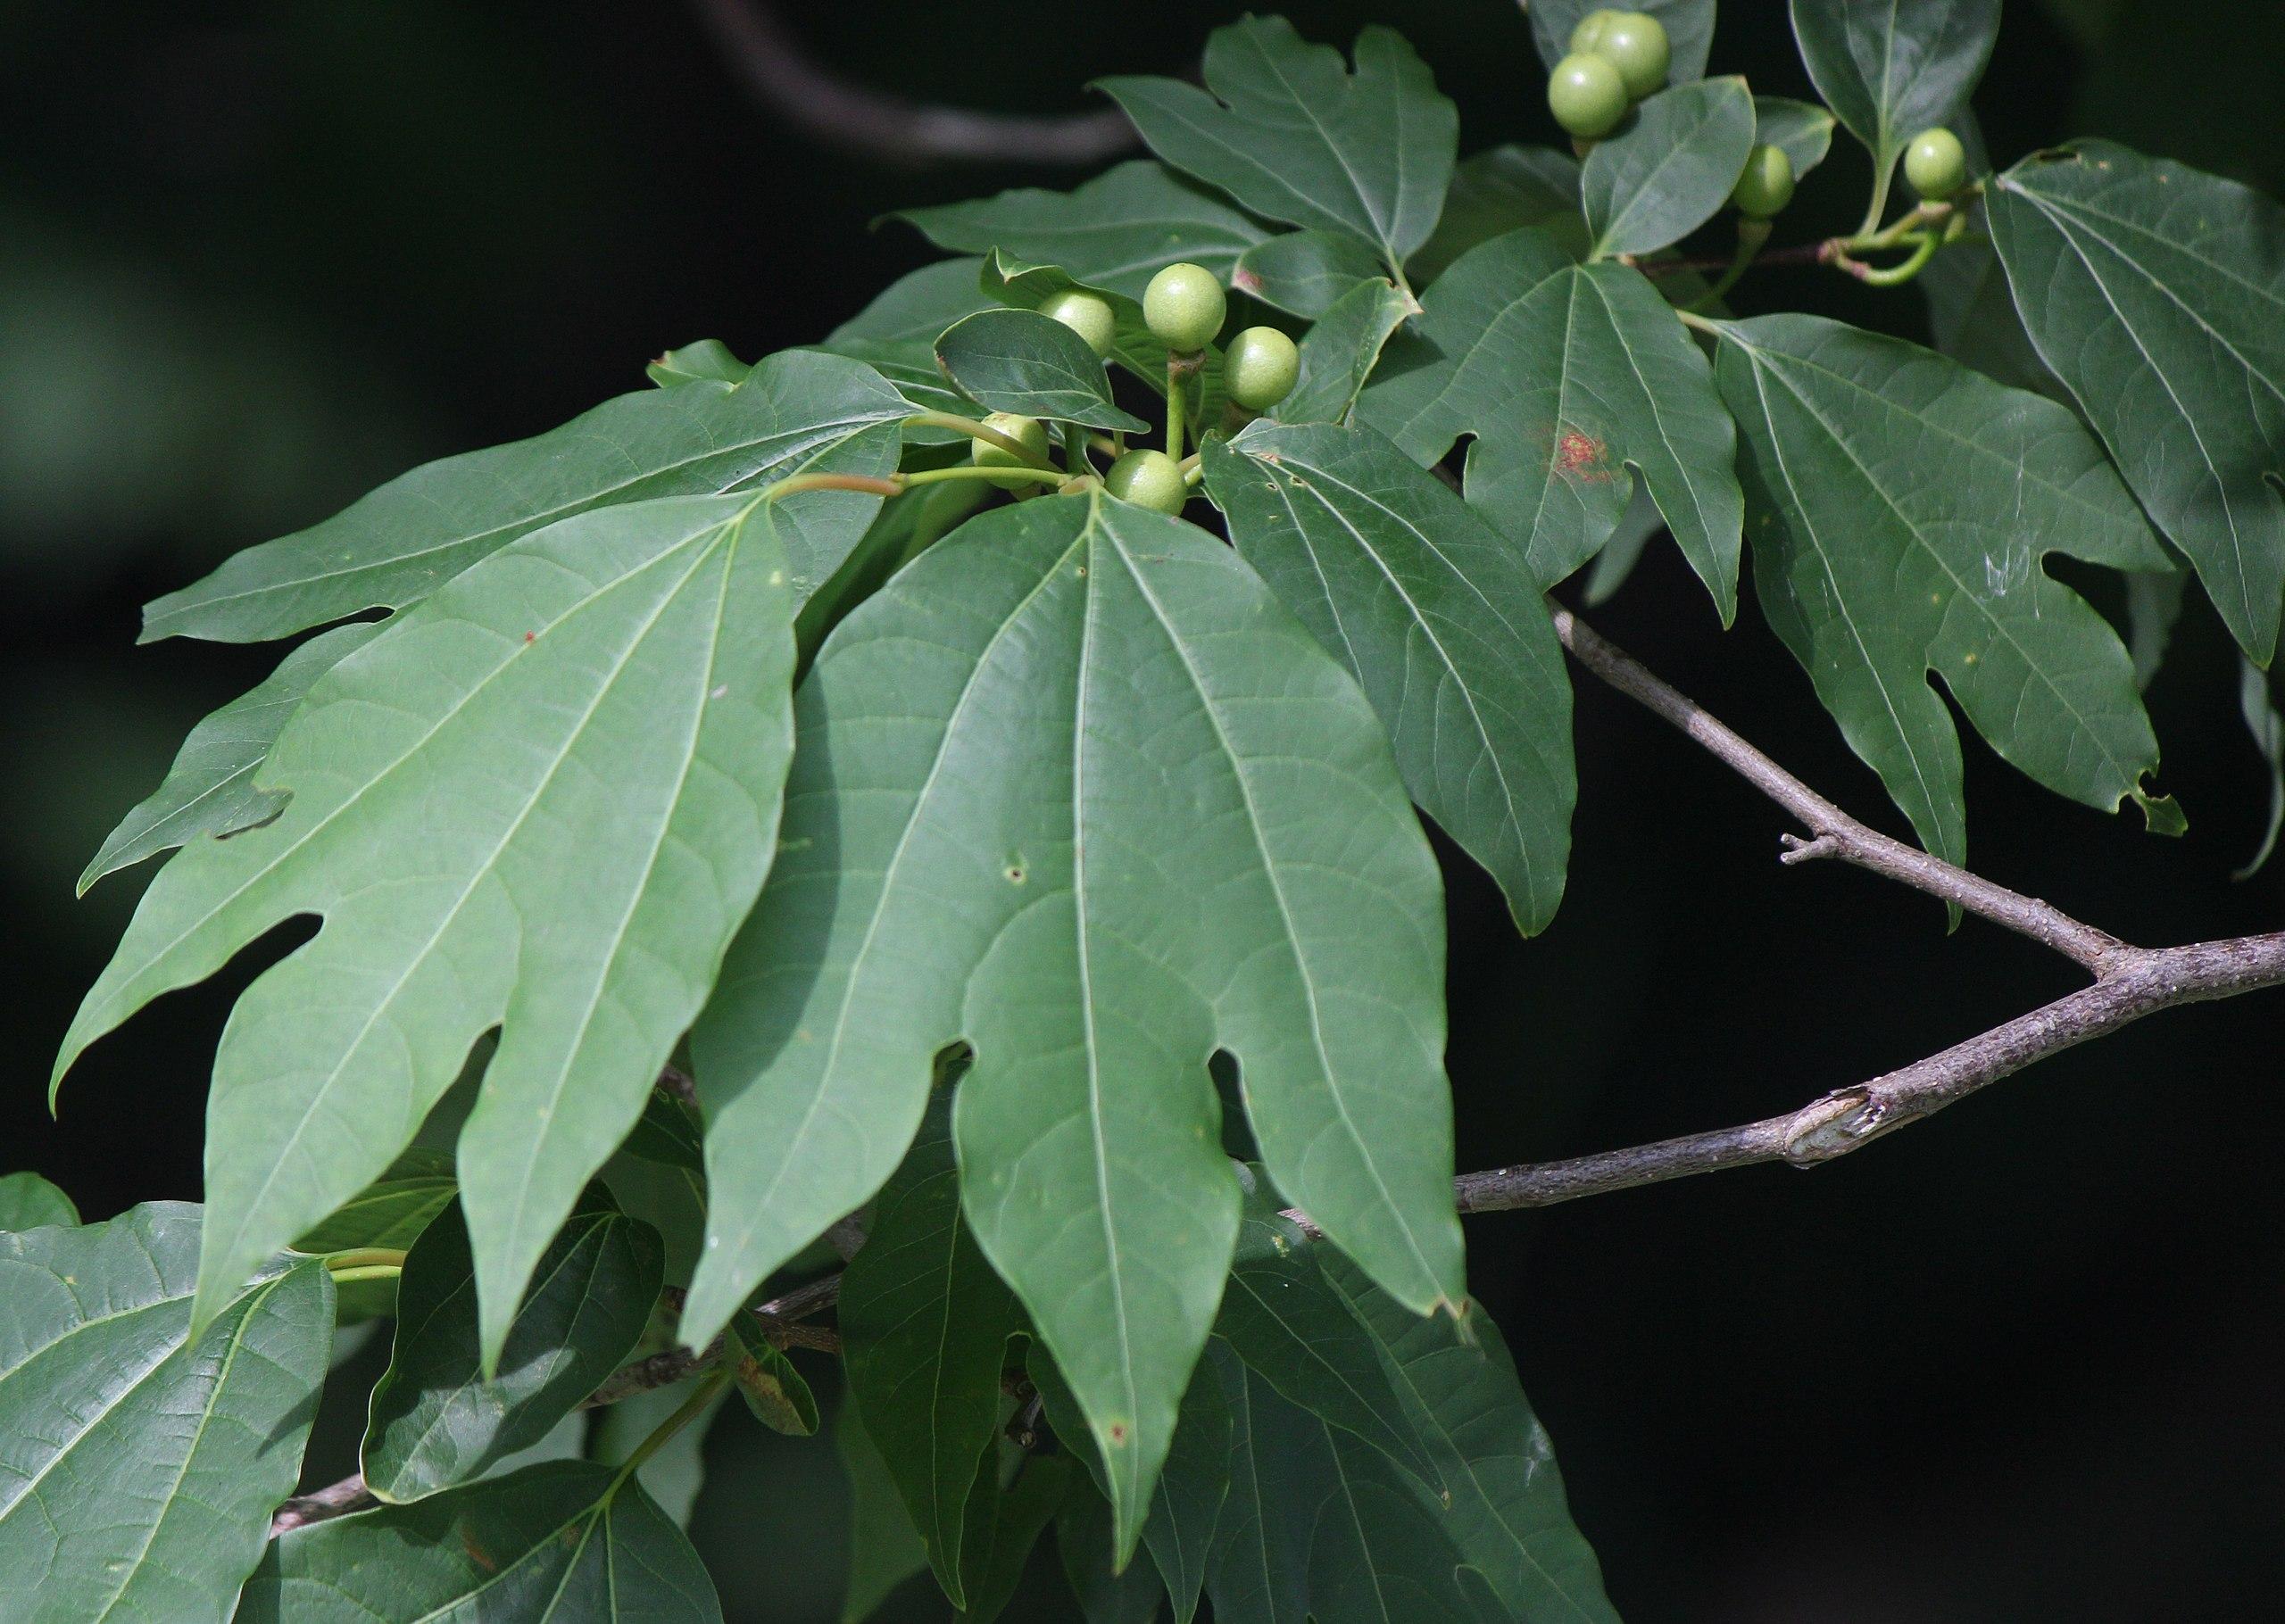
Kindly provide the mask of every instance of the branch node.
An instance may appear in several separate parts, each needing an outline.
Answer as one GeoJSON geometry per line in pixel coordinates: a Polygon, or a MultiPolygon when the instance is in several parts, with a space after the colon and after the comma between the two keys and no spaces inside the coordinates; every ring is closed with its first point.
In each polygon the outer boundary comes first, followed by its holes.
{"type": "Polygon", "coordinates": [[[1781,834],[1781,841],[1785,849],[1780,855],[1779,861],[1787,866],[1823,858],[1841,856],[1841,844],[1836,837],[1828,833],[1807,838],[1790,833],[1781,834]]]}

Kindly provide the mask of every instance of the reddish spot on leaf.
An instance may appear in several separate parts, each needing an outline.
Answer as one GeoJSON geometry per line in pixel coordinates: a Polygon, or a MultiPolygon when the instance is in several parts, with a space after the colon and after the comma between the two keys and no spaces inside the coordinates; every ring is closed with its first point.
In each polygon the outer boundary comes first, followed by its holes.
{"type": "Polygon", "coordinates": [[[536,633],[528,631],[523,635],[523,642],[528,645],[536,642],[536,633]]]}
{"type": "Polygon", "coordinates": [[[478,1542],[473,1533],[464,1529],[462,1532],[462,1544],[469,1557],[482,1570],[487,1573],[497,1572],[498,1563],[478,1542]]]}
{"type": "Polygon", "coordinates": [[[1123,1423],[1112,1423],[1108,1430],[1110,1441],[1114,1446],[1122,1445],[1126,1441],[1127,1429],[1123,1423]]]}
{"type": "Polygon", "coordinates": [[[1558,435],[1556,448],[1555,468],[1558,475],[1583,481],[1594,482],[1607,481],[1612,476],[1605,465],[1608,451],[1608,443],[1575,429],[1565,429],[1558,435]]]}
{"type": "Polygon", "coordinates": [[[1251,293],[1258,293],[1262,286],[1260,278],[1257,273],[1242,267],[1234,270],[1232,278],[1234,286],[1242,290],[1251,293]]]}

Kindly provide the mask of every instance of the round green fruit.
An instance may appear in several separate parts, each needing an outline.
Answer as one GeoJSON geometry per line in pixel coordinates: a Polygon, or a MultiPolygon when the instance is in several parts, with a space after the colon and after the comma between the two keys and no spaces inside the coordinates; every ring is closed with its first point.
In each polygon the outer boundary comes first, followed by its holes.
{"type": "Polygon", "coordinates": [[[1293,339],[1275,327],[1258,326],[1243,329],[1232,339],[1226,352],[1224,379],[1226,393],[1239,407],[1261,412],[1274,407],[1290,394],[1298,377],[1299,354],[1293,339]]]}
{"type": "Polygon", "coordinates": [[[1170,455],[1159,450],[1141,449],[1129,452],[1114,463],[1104,477],[1105,488],[1115,497],[1161,513],[1180,513],[1189,495],[1181,467],[1170,455]]]}
{"type": "Polygon", "coordinates": [[[1637,101],[1665,87],[1671,62],[1670,42],[1665,28],[1655,17],[1638,12],[1619,13],[1602,28],[1591,51],[1609,61],[1617,70],[1629,97],[1637,101]]]}
{"type": "Polygon", "coordinates": [[[1176,262],[1159,270],[1146,286],[1143,301],[1144,320],[1151,333],[1174,353],[1191,354],[1204,349],[1218,333],[1226,314],[1226,300],[1223,288],[1212,273],[1194,263],[1176,262]]]}
{"type": "Polygon", "coordinates": [[[1791,159],[1781,147],[1763,143],[1753,147],[1732,195],[1732,203],[1749,219],[1767,220],[1781,212],[1791,200],[1795,189],[1795,176],[1791,159]]]}
{"type": "Polygon", "coordinates": [[[1967,162],[1965,150],[1958,137],[1948,129],[1938,128],[1924,131],[1913,138],[1905,153],[1906,176],[1918,195],[1929,201],[1941,201],[1956,194],[1967,180],[1967,162]]]}
{"type": "Polygon", "coordinates": [[[1550,76],[1547,95],[1550,110],[1565,130],[1582,139],[1596,139],[1608,133],[1626,113],[1630,101],[1618,69],[1607,58],[1596,53],[1576,53],[1562,59],[1550,76]]]}
{"type": "MultiPolygon", "coordinates": [[[[984,419],[986,426],[1020,443],[1042,460],[1048,456],[1050,441],[1047,427],[1040,420],[1018,414],[993,412],[984,419]]],[[[978,468],[1001,468],[1024,466],[1024,460],[1006,449],[979,439],[971,443],[971,462],[978,468]]],[[[1038,487],[1039,482],[1018,475],[993,477],[988,482],[1004,490],[1031,490],[1038,487]]]]}
{"type": "Polygon", "coordinates": [[[1604,30],[1611,21],[1624,14],[1616,8],[1604,7],[1589,12],[1575,28],[1569,38],[1568,50],[1573,53],[1591,52],[1596,49],[1604,30]]]}
{"type": "Polygon", "coordinates": [[[1074,287],[1051,296],[1038,307],[1038,311],[1070,328],[1084,340],[1098,358],[1108,357],[1114,344],[1116,323],[1112,306],[1103,298],[1074,287]]]}

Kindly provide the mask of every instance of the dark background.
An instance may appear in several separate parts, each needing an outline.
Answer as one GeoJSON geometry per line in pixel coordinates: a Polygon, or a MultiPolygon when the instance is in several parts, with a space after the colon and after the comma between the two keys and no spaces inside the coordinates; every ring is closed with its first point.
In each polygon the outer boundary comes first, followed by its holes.
{"type": "MultiPolygon", "coordinates": [[[[116,816],[155,783],[186,727],[268,671],[276,650],[134,643],[137,605],[246,544],[313,520],[413,460],[537,432],[628,387],[659,349],[710,334],[749,356],[817,337],[928,253],[910,231],[867,225],[888,207],[1079,178],[1057,170],[897,168],[824,149],[756,103],[684,4],[29,4],[0,8],[0,888],[13,1064],[0,1118],[0,1163],[47,1172],[97,1218],[150,1197],[196,1197],[204,1075],[224,1012],[261,957],[145,1014],[81,1063],[52,1123],[40,1104],[49,1056],[144,881],[119,875],[75,904],[72,878],[116,816]]],[[[2285,1599],[2284,1417],[2279,996],[2165,1014],[1813,1175],[1762,1168],[1470,1223],[1475,1287],[1509,1335],[1618,1606],[1632,1620],[2172,1620],[2273,1616],[2285,1599]]],[[[1948,936],[1934,903],[1833,866],[1778,866],[1779,815],[1641,711],[1583,682],[1577,857],[1559,922],[1521,943],[1482,876],[1451,861],[1453,1050],[1464,1166],[1574,1154],[1766,1114],[1930,1052],[2070,988],[2070,965],[1978,923],[1948,936]]],[[[2150,943],[2279,926],[2285,867],[2230,882],[2258,840],[2267,783],[2237,715],[2235,663],[2210,612],[2195,606],[2149,700],[2192,833],[2173,843],[2041,793],[1967,735],[1972,841],[1982,871],[2150,943]]],[[[2285,162],[2278,4],[2014,3],[1979,109],[1998,157],[2082,130],[2278,184],[2285,162]]],[[[1073,110],[1097,73],[1187,70],[1226,3],[963,7],[868,2],[793,17],[820,58],[883,87],[1033,112],[1073,110]]],[[[1729,634],[1664,543],[1598,624],[1856,812],[1901,824],[1749,605],[1729,634]]],[[[709,1446],[715,1488],[696,1526],[735,1619],[832,1618],[839,1588],[839,1476],[826,1446],[771,1443],[735,1416],[709,1446]]],[[[1552,136],[1524,21],[1508,0],[1297,4],[1305,32],[1343,42],[1366,20],[1403,26],[1463,109],[1463,148],[1552,136]]],[[[1773,93],[1807,94],[1775,0],[1726,6],[1714,64],[1773,93]]],[[[1877,300],[1825,273],[1773,271],[1747,284],[1741,309],[1799,302],[1911,335],[1921,306],[1909,290],[1877,300]]],[[[1854,223],[1865,162],[1844,139],[1778,229],[1782,243],[1854,223]]]]}

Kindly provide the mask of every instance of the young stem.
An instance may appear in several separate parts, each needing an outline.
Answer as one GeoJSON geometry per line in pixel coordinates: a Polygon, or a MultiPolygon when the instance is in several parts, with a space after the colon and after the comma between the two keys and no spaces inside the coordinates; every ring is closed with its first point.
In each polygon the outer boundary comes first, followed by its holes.
{"type": "Polygon", "coordinates": [[[665,1444],[703,1411],[732,1377],[727,1367],[714,1370],[701,1380],[689,1396],[636,1447],[621,1464],[612,1483],[613,1491],[635,1475],[665,1444]]]}
{"type": "Polygon", "coordinates": [[[341,1269],[328,1268],[333,1280],[337,1286],[371,1280],[395,1280],[401,1276],[402,1267],[396,1264],[341,1269]]]}
{"type": "Polygon", "coordinates": [[[1050,459],[1033,451],[1019,441],[980,421],[951,413],[930,410],[918,413],[902,419],[907,426],[938,427],[966,435],[1015,456],[1022,464],[1036,468],[1051,467],[1050,459]]]}
{"type": "Polygon", "coordinates": [[[1170,354],[1168,359],[1166,426],[1166,453],[1178,460],[1183,457],[1185,435],[1186,380],[1197,368],[1195,359],[1170,354]]]}
{"type": "Polygon", "coordinates": [[[367,1247],[345,1250],[328,1255],[325,1259],[327,1269],[338,1278],[348,1271],[374,1268],[401,1269],[408,1255],[403,1248],[367,1247]]]}
{"type": "Polygon", "coordinates": [[[1899,286],[1915,278],[1933,256],[1939,245],[1939,238],[1933,231],[1921,231],[1909,239],[1914,243],[1913,251],[1906,260],[1894,266],[1882,269],[1864,265],[1856,273],[1860,280],[1871,286],[1887,287],[1899,286]]]}

